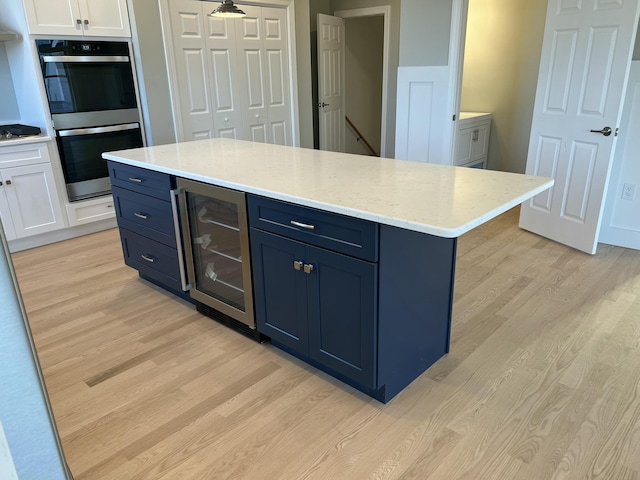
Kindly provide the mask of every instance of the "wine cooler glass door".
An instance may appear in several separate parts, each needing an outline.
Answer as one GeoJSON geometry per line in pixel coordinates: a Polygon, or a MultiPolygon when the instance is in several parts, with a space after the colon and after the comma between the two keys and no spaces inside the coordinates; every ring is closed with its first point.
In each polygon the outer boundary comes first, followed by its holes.
{"type": "Polygon", "coordinates": [[[246,213],[246,201],[243,193],[235,191],[193,182],[180,180],[179,185],[185,188],[184,199],[186,209],[189,238],[185,238],[185,247],[190,280],[194,286],[190,292],[193,298],[246,324],[254,326],[246,213]]]}

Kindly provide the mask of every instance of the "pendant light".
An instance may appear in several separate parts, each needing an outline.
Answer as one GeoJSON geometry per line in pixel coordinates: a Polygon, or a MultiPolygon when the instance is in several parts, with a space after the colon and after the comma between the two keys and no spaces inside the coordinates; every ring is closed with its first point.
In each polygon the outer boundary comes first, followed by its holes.
{"type": "Polygon", "coordinates": [[[210,14],[208,15],[216,17],[233,18],[238,18],[246,16],[244,12],[234,5],[233,0],[222,0],[221,5],[210,14]]]}

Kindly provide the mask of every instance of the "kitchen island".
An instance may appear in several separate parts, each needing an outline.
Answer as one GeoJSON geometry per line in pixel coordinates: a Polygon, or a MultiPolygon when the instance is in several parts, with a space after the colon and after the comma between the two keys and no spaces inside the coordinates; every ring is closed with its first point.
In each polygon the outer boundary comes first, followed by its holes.
{"type": "Polygon", "coordinates": [[[273,344],[386,403],[449,350],[449,345],[457,237],[552,186],[552,179],[499,172],[392,160],[225,139],[216,139],[105,153],[103,157],[113,162],[247,193],[257,330],[271,338],[273,344]]]}

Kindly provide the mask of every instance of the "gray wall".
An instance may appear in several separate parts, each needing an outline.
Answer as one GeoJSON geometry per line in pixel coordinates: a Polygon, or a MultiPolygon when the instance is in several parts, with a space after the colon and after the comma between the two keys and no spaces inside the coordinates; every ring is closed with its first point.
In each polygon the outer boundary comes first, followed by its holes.
{"type": "Polygon", "coordinates": [[[4,42],[0,42],[0,91],[3,99],[0,102],[0,122],[5,123],[9,123],[18,122],[20,119],[20,114],[16,99],[15,92],[5,46],[4,42]]]}
{"type": "Polygon", "coordinates": [[[140,91],[144,107],[145,122],[148,140],[151,145],[157,145],[175,143],[176,139],[173,126],[173,117],[167,70],[164,53],[160,14],[157,0],[129,0],[129,10],[133,32],[134,46],[140,91]]]}
{"type": "Polygon", "coordinates": [[[546,13],[546,1],[536,0],[521,0],[517,3],[510,0],[471,0],[469,8],[462,88],[461,111],[492,112],[493,118],[489,152],[489,168],[513,172],[524,173],[526,162],[546,13]]]}

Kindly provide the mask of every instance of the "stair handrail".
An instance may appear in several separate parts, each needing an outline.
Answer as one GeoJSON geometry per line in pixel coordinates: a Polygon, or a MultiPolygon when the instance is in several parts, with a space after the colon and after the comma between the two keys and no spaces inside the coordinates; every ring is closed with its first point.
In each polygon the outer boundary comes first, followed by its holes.
{"type": "Polygon", "coordinates": [[[373,149],[373,148],[366,139],[360,132],[357,128],[349,118],[348,116],[345,116],[345,120],[352,130],[356,133],[357,137],[356,141],[359,142],[362,140],[367,149],[370,151],[372,156],[380,157],[380,154],[373,149]]]}

